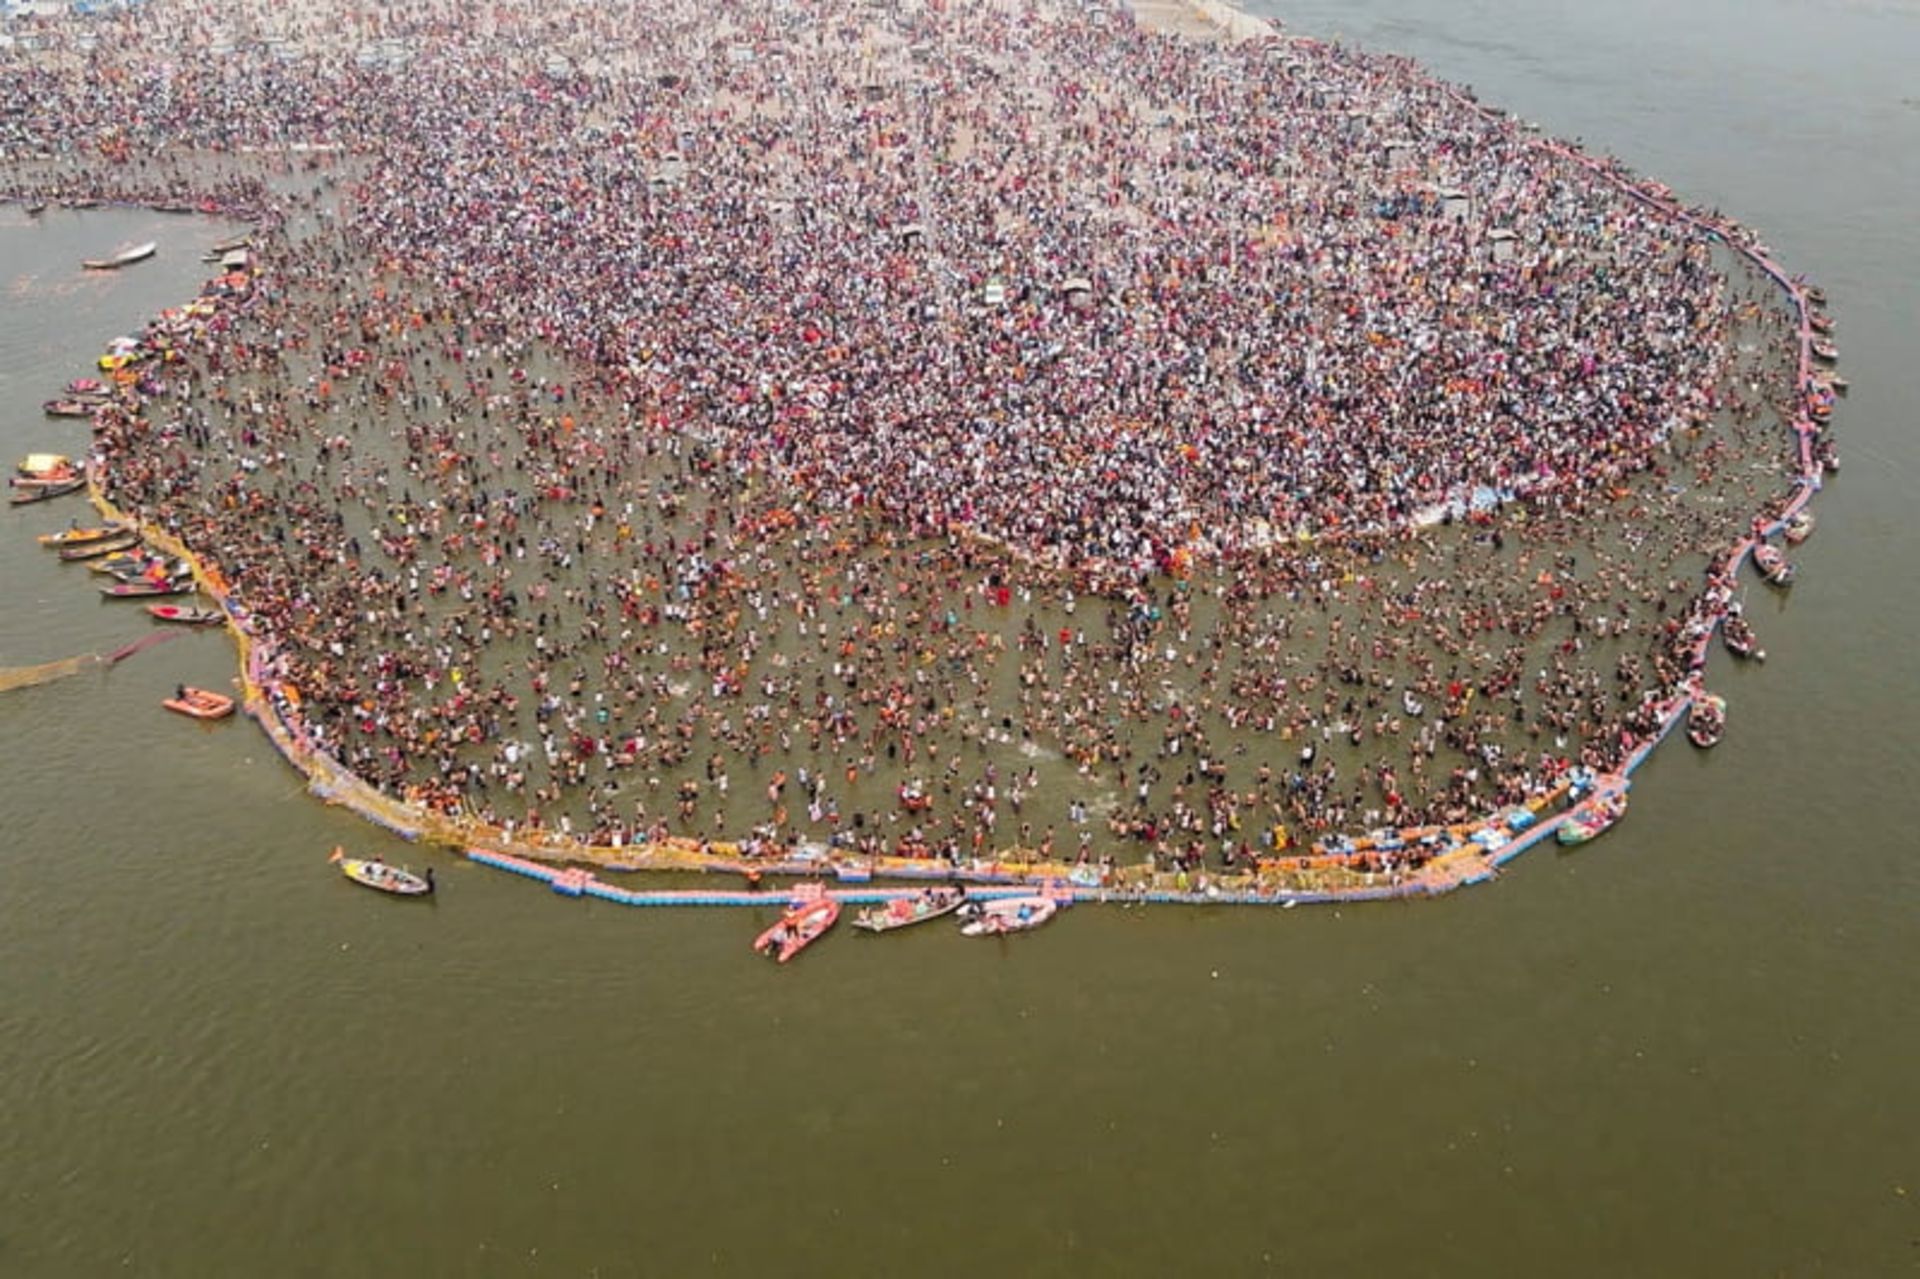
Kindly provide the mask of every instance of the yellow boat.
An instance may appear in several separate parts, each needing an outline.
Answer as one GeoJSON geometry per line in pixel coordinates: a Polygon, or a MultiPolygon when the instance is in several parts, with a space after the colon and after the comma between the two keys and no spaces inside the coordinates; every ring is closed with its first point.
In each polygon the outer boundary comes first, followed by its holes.
{"type": "Polygon", "coordinates": [[[436,891],[431,867],[422,876],[401,868],[391,866],[376,859],[362,859],[346,858],[343,849],[336,847],[329,860],[341,867],[342,873],[355,882],[386,893],[403,896],[426,896],[436,891]]]}
{"type": "Polygon", "coordinates": [[[70,527],[59,532],[39,535],[37,540],[40,545],[53,548],[75,547],[106,540],[128,531],[127,526],[118,523],[93,527],[70,527]]]}

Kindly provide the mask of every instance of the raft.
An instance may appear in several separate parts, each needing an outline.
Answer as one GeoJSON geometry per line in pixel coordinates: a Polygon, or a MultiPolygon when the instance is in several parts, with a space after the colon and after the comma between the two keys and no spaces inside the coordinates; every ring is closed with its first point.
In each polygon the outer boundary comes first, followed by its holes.
{"type": "Polygon", "coordinates": [[[760,934],[753,943],[754,950],[784,964],[827,932],[838,919],[841,909],[839,902],[824,894],[817,885],[802,885],[800,891],[813,890],[818,894],[798,897],[775,924],[760,934]]]}
{"type": "Polygon", "coordinates": [[[183,685],[176,696],[164,700],[162,705],[169,709],[194,718],[209,720],[223,718],[232,714],[235,706],[234,699],[212,691],[183,685]]]}

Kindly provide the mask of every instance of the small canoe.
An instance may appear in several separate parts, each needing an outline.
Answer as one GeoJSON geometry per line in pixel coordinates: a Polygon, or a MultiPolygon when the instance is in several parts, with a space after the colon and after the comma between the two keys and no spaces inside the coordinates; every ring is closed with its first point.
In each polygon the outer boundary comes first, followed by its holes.
{"type": "Polygon", "coordinates": [[[43,413],[47,416],[57,418],[81,418],[90,417],[98,407],[104,404],[105,400],[91,400],[75,398],[59,398],[43,402],[43,413]]]}
{"type": "Polygon", "coordinates": [[[82,477],[60,481],[15,488],[9,496],[9,504],[14,505],[23,505],[47,501],[81,491],[86,485],[86,480],[82,477]]]}
{"type": "Polygon", "coordinates": [[[1556,839],[1561,845],[1572,846],[1588,842],[1608,830],[1620,820],[1628,806],[1624,792],[1594,798],[1584,807],[1567,818],[1556,831],[1556,839]]]}
{"type": "Polygon", "coordinates": [[[854,921],[854,926],[870,932],[879,933],[929,921],[951,913],[958,909],[966,898],[963,888],[943,886],[929,889],[912,897],[893,899],[882,906],[861,910],[854,921]]]}
{"type": "Polygon", "coordinates": [[[754,950],[784,964],[830,929],[837,920],[841,909],[839,902],[823,894],[812,899],[796,901],[784,911],[779,921],[758,936],[753,945],[754,950]]]}
{"type": "Polygon", "coordinates": [[[85,545],[120,536],[130,530],[126,525],[116,523],[102,526],[86,527],[73,526],[59,532],[39,535],[37,539],[40,545],[55,548],[67,548],[85,545]]]}
{"type": "Polygon", "coordinates": [[[195,590],[195,584],[189,576],[183,579],[177,578],[156,582],[144,581],[118,582],[99,588],[101,594],[110,598],[146,598],[170,596],[189,593],[195,590]]]}
{"type": "Polygon", "coordinates": [[[345,876],[354,882],[389,894],[407,897],[422,897],[435,893],[435,883],[431,867],[421,876],[408,870],[391,866],[377,859],[361,859],[347,858],[341,848],[336,847],[329,861],[339,866],[345,876]]]}
{"type": "Polygon", "coordinates": [[[235,704],[232,698],[209,690],[183,685],[176,690],[175,696],[164,700],[162,705],[175,712],[195,718],[207,720],[225,718],[233,713],[235,704]]]}
{"type": "Polygon", "coordinates": [[[153,256],[157,250],[157,243],[151,241],[122,249],[109,258],[82,260],[83,267],[90,270],[113,270],[142,261],[153,256]]]}
{"type": "Polygon", "coordinates": [[[62,561],[71,562],[99,559],[132,549],[140,544],[140,534],[129,530],[114,537],[60,548],[58,555],[62,561]]]}
{"type": "Polygon", "coordinates": [[[970,937],[995,936],[1035,929],[1047,922],[1057,913],[1059,901],[1050,895],[1024,895],[975,904],[978,908],[970,912],[961,927],[962,934],[970,937]]]}
{"type": "Polygon", "coordinates": [[[173,605],[148,605],[145,610],[158,621],[180,625],[211,626],[223,624],[226,618],[221,610],[173,605]]]}

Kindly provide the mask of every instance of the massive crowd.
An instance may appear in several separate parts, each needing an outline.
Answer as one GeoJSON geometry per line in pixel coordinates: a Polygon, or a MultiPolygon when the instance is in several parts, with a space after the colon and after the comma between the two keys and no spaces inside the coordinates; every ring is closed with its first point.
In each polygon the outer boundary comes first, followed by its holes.
{"type": "Polygon", "coordinates": [[[19,160],[18,199],[209,200],[259,216],[264,270],[248,304],[164,373],[161,395],[102,423],[114,495],[203,549],[267,629],[321,744],[362,777],[417,802],[617,843],[673,832],[818,839],[954,857],[1011,845],[1058,857],[1138,848],[1171,864],[1244,859],[1301,834],[1462,819],[1536,792],[1576,762],[1606,768],[1648,727],[1647,700],[1677,685],[1706,555],[1753,514],[1780,468],[1781,316],[1706,245],[1405,61],[1279,37],[1226,47],[1145,32],[1105,5],[770,3],[731,9],[526,4],[263,10],[154,2],[112,22],[54,25],[0,87],[0,147],[19,160]]]}

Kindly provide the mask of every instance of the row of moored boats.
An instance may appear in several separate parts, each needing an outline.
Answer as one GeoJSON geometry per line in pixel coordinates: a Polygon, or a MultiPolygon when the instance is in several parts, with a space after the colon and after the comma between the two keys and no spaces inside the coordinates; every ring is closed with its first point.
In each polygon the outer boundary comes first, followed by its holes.
{"type": "MultiPolygon", "coordinates": [[[[1072,899],[1070,891],[1054,888],[1038,893],[982,898],[970,897],[963,885],[940,885],[860,911],[853,926],[874,933],[884,933],[950,916],[960,920],[960,933],[973,937],[1002,936],[1036,929],[1052,919],[1072,899]]],[[[800,884],[779,919],[755,939],[754,950],[784,964],[835,926],[841,913],[841,903],[827,893],[822,884],[800,884]]]]}

